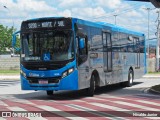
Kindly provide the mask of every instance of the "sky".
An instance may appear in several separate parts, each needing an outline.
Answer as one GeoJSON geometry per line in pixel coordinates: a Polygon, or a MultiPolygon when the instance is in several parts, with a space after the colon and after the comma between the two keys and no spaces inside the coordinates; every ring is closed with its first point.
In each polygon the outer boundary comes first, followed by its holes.
{"type": "Polygon", "coordinates": [[[151,8],[150,12],[149,13],[150,17],[149,18],[149,27],[150,29],[149,34],[149,39],[156,38],[155,33],[157,29],[157,22],[155,22],[157,18],[158,14],[155,12],[159,11],[149,2],[137,2],[133,1],[113,0],[0,0],[0,24],[2,24],[9,27],[14,26],[18,31],[20,28],[21,22],[28,19],[44,17],[54,17],[61,16],[70,17],[74,17],[83,19],[96,22],[96,21],[100,21],[115,24],[115,20],[117,25],[133,30],[138,31],[144,33],[148,36],[148,12],[145,8],[151,8]]]}

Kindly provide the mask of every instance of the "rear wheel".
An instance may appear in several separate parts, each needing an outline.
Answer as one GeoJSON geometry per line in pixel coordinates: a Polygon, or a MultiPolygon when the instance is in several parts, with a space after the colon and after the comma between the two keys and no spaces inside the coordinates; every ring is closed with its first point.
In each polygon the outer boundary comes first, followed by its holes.
{"type": "Polygon", "coordinates": [[[53,93],[53,90],[49,90],[45,92],[47,92],[47,95],[53,95],[54,91],[53,93]]]}
{"type": "Polygon", "coordinates": [[[133,71],[130,69],[128,73],[128,82],[127,80],[126,85],[127,87],[131,87],[133,84],[133,71]]]}
{"type": "Polygon", "coordinates": [[[96,89],[96,84],[95,75],[92,75],[91,78],[90,82],[90,86],[91,87],[87,88],[87,95],[92,97],[94,95],[95,87],[96,89]]]}
{"type": "Polygon", "coordinates": [[[128,81],[121,83],[122,86],[127,87],[131,87],[133,84],[133,77],[134,79],[133,75],[133,71],[130,69],[128,72],[128,81]]]}

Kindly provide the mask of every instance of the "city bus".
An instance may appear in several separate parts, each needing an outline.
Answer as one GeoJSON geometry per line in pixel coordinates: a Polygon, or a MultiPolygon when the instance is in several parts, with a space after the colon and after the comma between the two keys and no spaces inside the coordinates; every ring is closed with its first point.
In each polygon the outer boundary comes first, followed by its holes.
{"type": "Polygon", "coordinates": [[[119,83],[124,86],[129,87],[133,85],[133,80],[141,77],[145,74],[146,70],[146,63],[145,40],[145,34],[131,30],[126,29],[115,25],[103,22],[92,22],[76,18],[68,17],[47,17],[45,18],[39,18],[27,20],[22,22],[21,26],[20,35],[21,46],[20,57],[20,72],[21,86],[22,90],[43,90],[47,92],[47,95],[52,95],[54,91],[63,90],[76,90],[85,89],[87,96],[93,96],[96,88],[99,87],[119,83]]]}

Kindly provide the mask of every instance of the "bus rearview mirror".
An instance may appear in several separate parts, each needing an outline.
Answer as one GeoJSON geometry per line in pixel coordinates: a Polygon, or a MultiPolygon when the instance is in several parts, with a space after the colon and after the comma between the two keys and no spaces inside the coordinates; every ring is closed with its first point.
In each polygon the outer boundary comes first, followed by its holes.
{"type": "Polygon", "coordinates": [[[84,38],[80,38],[79,43],[80,50],[81,48],[82,50],[85,46],[85,39],[84,38]]]}

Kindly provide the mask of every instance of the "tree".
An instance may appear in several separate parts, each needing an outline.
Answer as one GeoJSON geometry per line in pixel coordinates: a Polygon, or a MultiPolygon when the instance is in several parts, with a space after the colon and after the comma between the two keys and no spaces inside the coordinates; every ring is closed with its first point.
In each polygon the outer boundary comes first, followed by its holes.
{"type": "Polygon", "coordinates": [[[12,45],[12,35],[13,31],[15,31],[13,27],[9,28],[10,27],[6,27],[2,25],[0,25],[0,54],[2,54],[6,53],[7,49],[11,49],[12,45]]]}

